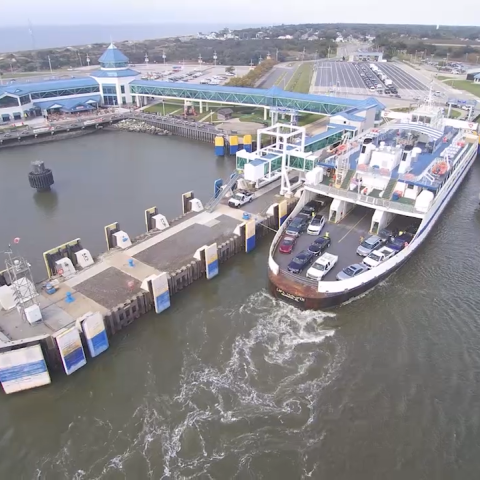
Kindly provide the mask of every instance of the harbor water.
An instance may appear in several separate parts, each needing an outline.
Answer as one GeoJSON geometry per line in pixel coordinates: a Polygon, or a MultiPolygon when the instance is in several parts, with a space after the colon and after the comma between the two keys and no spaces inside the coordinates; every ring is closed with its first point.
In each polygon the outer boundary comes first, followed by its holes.
{"type": "MultiPolygon", "coordinates": [[[[238,256],[222,267],[219,277],[199,282],[173,298],[172,308],[158,316],[150,313],[114,337],[109,350],[70,377],[58,374],[48,387],[8,396],[0,394],[0,478],[47,479],[189,478],[212,479],[276,478],[281,479],[468,479],[478,477],[480,459],[477,453],[480,423],[480,326],[479,322],[480,218],[480,164],[476,164],[423,247],[402,269],[362,298],[328,312],[303,312],[272,299],[266,291],[267,240],[251,254],[238,256]]],[[[88,248],[101,250],[102,239],[96,244],[97,229],[114,219],[141,231],[143,209],[151,204],[166,205],[170,194],[177,201],[181,192],[192,189],[209,196],[214,178],[227,176],[233,166],[214,159],[210,148],[176,139],[148,137],[119,132],[44,146],[0,152],[2,241],[14,236],[28,237],[28,225],[44,226],[37,234],[42,243],[48,235],[47,247],[72,237],[81,236],[88,248]],[[49,208],[33,199],[25,176],[30,160],[40,158],[55,171],[57,204],[49,208]],[[77,220],[70,216],[68,205],[87,202],[88,214],[77,220]],[[5,182],[5,169],[18,176],[5,182]],[[116,174],[110,182],[104,176],[112,169],[116,174]],[[114,189],[124,187],[123,195],[114,189]]],[[[25,249],[33,256],[35,243],[21,239],[25,249]]]]}
{"type": "Polygon", "coordinates": [[[156,206],[169,220],[182,214],[181,194],[191,190],[205,203],[214,195],[214,179],[221,178],[227,180],[235,167],[235,158],[216,158],[213,153],[213,146],[197,143],[178,137],[157,137],[146,134],[117,131],[106,131],[70,140],[39,145],[0,150],[0,245],[6,246],[16,237],[21,237],[20,252],[28,257],[36,280],[41,280],[47,276],[41,253],[76,238],[81,238],[83,247],[89,249],[94,256],[107,250],[103,226],[117,222],[132,238],[146,231],[144,210],[156,206]],[[42,160],[53,172],[55,183],[50,193],[38,193],[29,186],[28,175],[33,160],[42,160]]]}

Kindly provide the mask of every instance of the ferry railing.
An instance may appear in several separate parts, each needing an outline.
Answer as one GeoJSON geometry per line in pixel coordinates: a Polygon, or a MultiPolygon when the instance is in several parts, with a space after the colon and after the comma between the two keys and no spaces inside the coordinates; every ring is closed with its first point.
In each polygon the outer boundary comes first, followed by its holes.
{"type": "Polygon", "coordinates": [[[414,205],[410,205],[385,199],[370,196],[355,192],[351,192],[343,189],[331,187],[321,184],[313,186],[309,184],[309,187],[319,191],[323,194],[340,197],[349,201],[352,203],[358,203],[360,202],[374,206],[382,207],[388,210],[394,210],[411,213],[422,214],[426,212],[421,212],[415,209],[414,205]]]}
{"type": "Polygon", "coordinates": [[[280,273],[296,282],[297,282],[310,286],[314,286],[312,287],[318,288],[318,281],[301,276],[300,275],[291,273],[284,269],[280,269],[280,273]]]}

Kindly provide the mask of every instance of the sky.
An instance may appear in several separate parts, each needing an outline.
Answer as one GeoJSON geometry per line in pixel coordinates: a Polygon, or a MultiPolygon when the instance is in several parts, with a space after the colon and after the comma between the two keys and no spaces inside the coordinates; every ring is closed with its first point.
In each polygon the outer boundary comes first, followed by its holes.
{"type": "Polygon", "coordinates": [[[65,2],[65,0],[23,0],[19,11],[20,4],[6,0],[1,3],[0,27],[25,26],[29,18],[33,25],[73,25],[90,24],[111,25],[131,23],[181,23],[210,24],[214,23],[237,24],[241,23],[268,25],[286,23],[401,23],[463,25],[480,25],[480,0],[405,0],[395,2],[382,0],[342,0],[338,2],[331,0],[242,0],[238,2],[223,0],[181,0],[177,1],[147,0],[137,0],[130,2],[123,0],[81,0],[81,2],[65,2]]]}

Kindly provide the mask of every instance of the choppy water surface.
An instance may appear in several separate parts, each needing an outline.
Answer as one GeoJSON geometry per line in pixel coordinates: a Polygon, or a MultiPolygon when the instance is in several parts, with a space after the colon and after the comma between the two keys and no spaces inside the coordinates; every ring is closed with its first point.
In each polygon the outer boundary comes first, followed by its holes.
{"type": "Polygon", "coordinates": [[[480,210],[477,205],[480,188],[480,165],[475,166],[457,196],[421,251],[404,268],[369,294],[332,312],[301,312],[272,298],[265,292],[267,241],[250,256],[240,256],[223,267],[219,278],[198,283],[173,299],[173,308],[159,316],[148,315],[113,339],[111,349],[71,377],[57,376],[49,387],[18,395],[0,396],[0,478],[91,479],[143,478],[258,479],[476,479],[479,471],[480,378],[479,271],[480,210]]]}

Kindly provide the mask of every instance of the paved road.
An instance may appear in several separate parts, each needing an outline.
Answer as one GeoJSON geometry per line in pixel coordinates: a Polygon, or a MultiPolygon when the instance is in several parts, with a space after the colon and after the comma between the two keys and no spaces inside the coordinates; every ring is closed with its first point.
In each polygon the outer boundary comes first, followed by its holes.
{"type": "Polygon", "coordinates": [[[297,63],[291,63],[279,65],[274,68],[264,80],[257,85],[260,88],[270,88],[275,85],[283,89],[285,89],[298,67],[302,63],[295,62],[297,63]],[[290,67],[287,65],[293,65],[290,67]]]}

